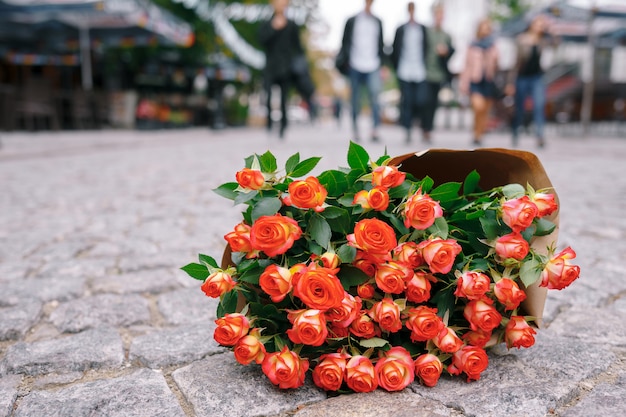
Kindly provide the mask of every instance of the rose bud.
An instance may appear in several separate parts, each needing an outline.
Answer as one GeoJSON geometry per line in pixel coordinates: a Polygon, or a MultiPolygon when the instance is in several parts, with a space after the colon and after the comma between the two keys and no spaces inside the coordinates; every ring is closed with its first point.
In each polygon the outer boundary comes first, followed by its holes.
{"type": "Polygon", "coordinates": [[[378,387],[378,381],[374,367],[369,358],[359,355],[350,358],[346,365],[346,382],[349,388],[356,392],[372,392],[378,387]]]}
{"type": "Polygon", "coordinates": [[[505,306],[505,310],[513,310],[517,308],[521,302],[526,299],[526,293],[520,289],[516,282],[508,278],[503,278],[497,282],[494,287],[494,293],[499,302],[505,306]]]}
{"type": "Polygon", "coordinates": [[[538,213],[537,217],[543,217],[551,214],[557,210],[558,206],[555,200],[555,194],[540,193],[536,193],[531,197],[531,201],[536,205],[538,209],[538,213]]]}
{"type": "Polygon", "coordinates": [[[411,308],[408,312],[408,318],[406,322],[406,327],[412,331],[411,336],[411,340],[414,342],[423,342],[437,337],[445,326],[441,318],[436,314],[438,309],[425,306],[417,306],[419,307],[411,308]]]}
{"type": "Polygon", "coordinates": [[[495,249],[497,255],[502,259],[507,259],[511,258],[520,261],[524,259],[529,252],[530,247],[528,242],[524,239],[520,233],[514,232],[500,237],[496,240],[495,249]]]}
{"type": "Polygon", "coordinates": [[[234,313],[230,314],[226,314],[224,317],[214,320],[217,326],[214,332],[214,338],[218,344],[225,346],[233,346],[244,336],[248,334],[250,326],[248,318],[244,315],[239,313],[234,313]]]}
{"type": "Polygon", "coordinates": [[[259,251],[254,250],[251,245],[250,240],[250,233],[251,227],[244,223],[240,223],[236,225],[233,231],[225,235],[224,238],[228,243],[230,247],[233,252],[239,252],[246,253],[246,257],[247,259],[258,257],[259,251]]]}
{"type": "MultiPolygon", "coordinates": [[[[371,256],[370,256],[365,252],[357,249],[357,253],[354,262],[353,260],[353,265],[357,268],[364,272],[367,276],[372,277],[374,276],[377,268],[378,261],[371,256]]],[[[361,298],[367,298],[366,296],[361,298]]]]}
{"type": "Polygon", "coordinates": [[[264,174],[261,171],[247,168],[244,168],[236,173],[236,180],[240,187],[245,189],[252,190],[256,190],[261,189],[265,182],[264,174]]]}
{"type": "Polygon", "coordinates": [[[263,362],[266,352],[265,346],[260,341],[258,337],[253,334],[258,334],[258,329],[255,329],[245,336],[238,340],[234,348],[234,355],[236,360],[243,365],[247,365],[254,361],[259,365],[263,362]]]}
{"type": "Polygon", "coordinates": [[[327,391],[338,391],[343,383],[346,367],[347,359],[349,359],[349,355],[340,353],[332,353],[330,354],[325,354],[320,356],[320,361],[314,369],[312,373],[313,381],[318,387],[327,391]]]}
{"type": "Polygon", "coordinates": [[[485,274],[475,271],[466,271],[458,278],[457,285],[454,295],[460,298],[465,298],[471,300],[477,300],[482,298],[490,289],[491,279],[485,274]]]}
{"type": "Polygon", "coordinates": [[[490,340],[493,332],[485,332],[480,329],[475,330],[477,331],[469,331],[462,336],[462,339],[470,345],[478,347],[484,348],[490,340]]]}
{"type": "Polygon", "coordinates": [[[356,298],[347,292],[344,292],[344,297],[341,306],[332,308],[325,312],[326,319],[336,326],[347,328],[358,316],[362,307],[362,301],[358,296],[356,298]]]}
{"type": "Polygon", "coordinates": [[[287,330],[287,335],[292,342],[298,344],[302,344],[310,346],[321,346],[326,340],[328,334],[328,330],[326,324],[326,319],[320,310],[288,310],[288,320],[292,323],[293,327],[287,330]]]}
{"type": "Polygon", "coordinates": [[[438,273],[447,274],[452,268],[456,257],[462,250],[461,246],[453,239],[444,240],[440,238],[436,238],[423,241],[417,246],[422,250],[422,255],[432,273],[438,273]]]}
{"type": "Polygon", "coordinates": [[[374,304],[370,312],[371,318],[378,323],[381,329],[392,333],[399,331],[402,327],[402,323],[400,319],[400,307],[390,298],[384,298],[383,300],[374,304]]]}
{"type": "Polygon", "coordinates": [[[502,221],[515,232],[521,232],[529,226],[538,215],[538,210],[536,205],[530,200],[528,196],[524,196],[515,199],[509,200],[502,204],[502,221]]]}
{"type": "Polygon", "coordinates": [[[403,242],[396,247],[393,251],[393,259],[397,261],[406,265],[410,268],[415,269],[422,265],[424,261],[422,257],[421,251],[418,246],[415,242],[403,242]]]}
{"type": "Polygon", "coordinates": [[[404,292],[406,283],[413,275],[413,270],[399,263],[390,260],[389,262],[378,265],[375,275],[376,284],[379,289],[385,293],[396,294],[400,294],[404,292]]]}
{"type": "Polygon", "coordinates": [[[508,348],[515,347],[519,348],[522,347],[527,348],[532,346],[535,342],[534,336],[536,332],[533,328],[529,326],[523,316],[512,316],[505,328],[505,341],[508,348]]]}
{"type": "Polygon", "coordinates": [[[433,225],[435,221],[435,219],[443,216],[443,211],[439,203],[426,194],[422,194],[421,188],[407,200],[404,211],[404,225],[407,227],[412,227],[418,230],[424,230],[433,225]]]}
{"type": "Polygon", "coordinates": [[[414,380],[415,374],[414,362],[411,357],[410,353],[404,348],[396,345],[384,353],[384,357],[378,360],[375,366],[375,371],[378,381],[380,387],[388,391],[399,391],[407,387],[414,380]]]}
{"type": "Polygon", "coordinates": [[[390,200],[388,193],[386,189],[382,187],[375,187],[369,191],[365,190],[362,190],[356,193],[353,201],[353,205],[359,205],[366,210],[385,211],[388,207],[390,200]]]}
{"type": "Polygon", "coordinates": [[[502,315],[494,308],[492,299],[486,298],[479,300],[472,300],[465,306],[463,314],[467,321],[469,322],[471,329],[475,331],[479,329],[485,332],[489,332],[499,326],[502,320],[502,315]]]}
{"type": "Polygon", "coordinates": [[[444,325],[436,337],[432,339],[435,344],[441,352],[448,353],[453,353],[458,351],[463,345],[463,341],[459,338],[454,330],[444,325]]]}
{"type": "Polygon", "coordinates": [[[308,360],[300,358],[296,353],[291,351],[285,346],[281,352],[275,352],[266,355],[262,363],[262,371],[272,383],[282,389],[297,388],[304,384],[305,376],[309,366],[308,360]]]}
{"type": "Polygon", "coordinates": [[[362,299],[371,299],[374,297],[375,293],[375,287],[371,284],[369,284],[365,283],[367,284],[362,284],[358,286],[357,287],[357,292],[358,296],[362,299]]]}
{"type": "Polygon", "coordinates": [[[572,265],[568,260],[575,258],[576,254],[571,247],[568,247],[556,255],[547,262],[541,274],[541,282],[539,286],[560,290],[568,286],[579,277],[580,271],[580,267],[576,265],[572,265]]]}
{"type": "Polygon", "coordinates": [[[291,291],[293,287],[292,284],[292,276],[290,270],[275,264],[271,264],[265,268],[259,279],[259,285],[264,292],[270,296],[272,302],[277,303],[282,301],[291,291]]]}
{"type": "Polygon", "coordinates": [[[201,289],[208,297],[217,298],[226,293],[230,291],[235,287],[236,283],[232,279],[231,275],[221,270],[219,270],[209,275],[201,286],[201,289]]]}
{"type": "Polygon", "coordinates": [[[355,336],[367,339],[377,336],[380,336],[380,330],[372,319],[365,311],[361,311],[357,317],[350,325],[350,332],[355,336]]]}
{"type": "Polygon", "coordinates": [[[399,171],[396,166],[379,166],[374,169],[372,173],[372,184],[375,186],[380,186],[384,188],[388,189],[399,186],[404,182],[406,175],[404,172],[399,171]]]}
{"type": "Polygon", "coordinates": [[[454,353],[451,364],[448,367],[448,372],[453,375],[460,375],[463,371],[467,376],[468,381],[480,379],[480,374],[488,367],[488,357],[484,349],[473,346],[466,346],[454,353]]]}
{"type": "Polygon", "coordinates": [[[432,354],[422,354],[414,362],[415,371],[416,375],[425,386],[432,387],[436,386],[439,379],[443,371],[443,365],[439,358],[432,354]]]}
{"type": "Polygon", "coordinates": [[[411,280],[407,284],[406,292],[406,296],[407,300],[416,303],[422,303],[428,301],[430,298],[431,285],[431,281],[436,282],[436,279],[433,275],[421,272],[415,272],[411,280]]]}

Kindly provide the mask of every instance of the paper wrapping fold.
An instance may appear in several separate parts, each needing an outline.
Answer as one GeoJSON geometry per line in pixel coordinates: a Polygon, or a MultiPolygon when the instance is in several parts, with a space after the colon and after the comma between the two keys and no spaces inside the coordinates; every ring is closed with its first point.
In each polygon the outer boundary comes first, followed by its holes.
{"type": "MultiPolygon", "coordinates": [[[[427,176],[433,179],[436,185],[448,182],[463,182],[465,178],[471,171],[475,170],[479,173],[481,178],[479,184],[482,189],[488,189],[512,183],[518,183],[525,187],[529,183],[535,190],[553,187],[539,159],[530,152],[497,148],[486,148],[475,150],[461,150],[433,149],[417,153],[410,153],[392,158],[391,164],[399,166],[401,170],[412,174],[418,179],[427,176]]],[[[521,306],[521,315],[534,316],[537,327],[541,328],[543,313],[547,292],[547,288],[539,287],[537,283],[525,289],[527,297],[521,306]]],[[[555,223],[557,227],[552,234],[533,239],[530,244],[536,252],[545,254],[548,247],[556,243],[558,232],[558,224],[559,216],[557,211],[546,218],[555,223]]],[[[227,245],[223,254],[221,265],[224,269],[232,265],[231,248],[227,245]]],[[[245,298],[240,296],[238,300],[237,311],[241,311],[245,305],[245,298]]],[[[558,204],[558,196],[555,190],[550,190],[554,195],[558,204]]]]}

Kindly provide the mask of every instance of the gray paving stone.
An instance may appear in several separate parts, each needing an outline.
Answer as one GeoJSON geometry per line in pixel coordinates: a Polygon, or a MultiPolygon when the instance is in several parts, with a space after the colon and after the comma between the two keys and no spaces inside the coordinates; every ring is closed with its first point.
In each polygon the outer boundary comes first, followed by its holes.
{"type": "Polygon", "coordinates": [[[186,416],[161,374],[150,370],[141,370],[129,375],[110,379],[106,379],[83,383],[53,391],[34,391],[24,397],[13,417],[33,417],[37,416],[58,417],[149,417],[153,416],[184,417],[186,416]]]}
{"type": "Polygon", "coordinates": [[[389,393],[382,390],[377,390],[371,393],[344,395],[301,407],[294,413],[283,414],[296,417],[326,417],[330,416],[353,417],[442,417],[461,416],[462,414],[456,410],[444,406],[440,402],[428,399],[407,391],[395,393],[389,393]]]}
{"type": "Polygon", "coordinates": [[[109,294],[102,294],[61,303],[50,315],[50,321],[62,332],[78,332],[85,329],[106,325],[116,327],[127,327],[132,325],[148,323],[150,319],[150,314],[148,302],[144,297],[136,294],[123,295],[109,294]]]}
{"type": "Polygon", "coordinates": [[[176,279],[172,271],[162,269],[158,270],[147,270],[116,275],[109,275],[93,282],[92,286],[93,292],[122,294],[135,293],[150,293],[154,294],[173,290],[181,287],[181,285],[176,279]]]}
{"type": "Polygon", "coordinates": [[[188,278],[196,283],[194,287],[182,289],[163,294],[158,298],[157,305],[160,312],[168,323],[175,325],[190,323],[214,321],[216,318],[216,312],[218,300],[206,296],[200,289],[201,282],[188,278]]]}
{"type": "Polygon", "coordinates": [[[109,328],[99,328],[68,336],[57,339],[27,343],[22,342],[9,346],[3,359],[0,363],[0,374],[15,373],[30,375],[40,375],[55,372],[59,373],[64,372],[83,371],[88,369],[111,368],[120,366],[124,357],[121,338],[116,330],[109,328]]]}
{"type": "Polygon", "coordinates": [[[47,262],[36,272],[35,277],[41,278],[56,277],[62,277],[66,280],[68,277],[91,278],[95,278],[104,276],[107,270],[115,266],[115,259],[98,259],[81,257],[67,260],[52,259],[47,262]]]}
{"type": "Polygon", "coordinates": [[[309,379],[303,387],[296,390],[281,390],[271,384],[263,374],[259,365],[244,366],[236,362],[231,352],[211,356],[177,370],[172,373],[173,378],[188,402],[193,406],[196,417],[242,417],[265,416],[277,414],[295,409],[302,405],[322,400],[326,398],[325,394],[314,386],[309,379]]]}
{"type": "Polygon", "coordinates": [[[208,355],[223,352],[225,349],[217,344],[213,338],[213,332],[216,324],[212,321],[188,325],[156,331],[134,338],[131,345],[129,357],[131,362],[136,361],[151,368],[160,368],[183,363],[188,363],[202,358],[208,355]]]}
{"type": "Polygon", "coordinates": [[[623,400],[626,398],[626,375],[622,375],[621,381],[616,384],[601,383],[597,385],[575,405],[561,412],[560,416],[567,417],[614,416],[622,416],[626,415],[626,401],[623,400]]]}
{"type": "Polygon", "coordinates": [[[18,386],[23,378],[17,375],[10,375],[0,378],[0,417],[10,417],[13,410],[13,406],[15,401],[17,397],[18,390],[18,386]]]}
{"type": "Polygon", "coordinates": [[[626,345],[626,327],[622,324],[626,322],[626,312],[613,309],[607,309],[592,307],[581,305],[575,305],[570,309],[560,314],[550,325],[549,330],[556,335],[567,337],[577,341],[582,340],[586,342],[604,345],[626,345]]]}
{"type": "Polygon", "coordinates": [[[0,307],[0,341],[9,340],[15,340],[23,337],[26,333],[41,316],[42,312],[42,302],[32,299],[22,302],[20,305],[12,307],[0,307]]]}
{"type": "Polygon", "coordinates": [[[26,299],[35,298],[45,302],[56,300],[59,301],[64,301],[82,296],[85,290],[85,285],[86,279],[83,277],[49,277],[45,278],[32,278],[5,282],[0,284],[0,294],[4,294],[0,302],[0,306],[15,305],[26,299]]]}

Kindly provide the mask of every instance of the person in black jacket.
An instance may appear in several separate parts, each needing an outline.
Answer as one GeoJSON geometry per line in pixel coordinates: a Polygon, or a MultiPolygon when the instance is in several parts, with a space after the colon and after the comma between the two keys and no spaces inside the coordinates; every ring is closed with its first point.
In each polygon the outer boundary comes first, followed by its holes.
{"type": "Polygon", "coordinates": [[[391,60],[395,69],[401,92],[400,111],[400,122],[406,131],[406,143],[411,142],[411,129],[414,117],[418,116],[421,122],[422,127],[427,124],[425,106],[428,100],[428,84],[426,80],[426,59],[428,51],[428,34],[426,28],[415,21],[415,2],[408,2],[409,21],[398,28],[395,35],[391,60]]]}
{"type": "Polygon", "coordinates": [[[354,141],[360,141],[357,121],[361,106],[360,99],[360,90],[362,86],[366,86],[373,119],[371,138],[374,142],[379,140],[378,131],[381,121],[378,97],[382,88],[380,69],[384,60],[384,52],[382,20],[373,15],[371,11],[373,0],[365,0],[365,7],[363,11],[347,20],[344,30],[341,48],[336,58],[336,65],[340,72],[349,77],[351,88],[351,101],[354,141]]]}
{"type": "Polygon", "coordinates": [[[279,85],[281,94],[280,105],[282,115],[280,124],[279,137],[283,138],[288,123],[286,106],[287,96],[293,77],[293,65],[296,58],[304,55],[300,40],[298,26],[292,21],[287,18],[285,13],[290,0],[272,0],[272,5],[274,9],[274,14],[270,20],[261,24],[258,34],[260,42],[264,49],[266,56],[266,64],[264,72],[267,101],[267,128],[270,132],[272,128],[271,105],[271,91],[273,85],[279,85]]]}

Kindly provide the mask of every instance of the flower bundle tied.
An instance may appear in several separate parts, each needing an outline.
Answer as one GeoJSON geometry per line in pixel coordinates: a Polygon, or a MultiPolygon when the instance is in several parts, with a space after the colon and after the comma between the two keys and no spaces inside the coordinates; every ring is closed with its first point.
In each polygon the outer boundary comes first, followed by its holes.
{"type": "Polygon", "coordinates": [[[314,384],[327,391],[369,392],[379,387],[389,391],[402,390],[416,378],[427,387],[436,385],[442,372],[477,380],[488,365],[487,347],[503,341],[509,348],[531,347],[537,330],[528,324],[536,318],[524,315],[519,305],[527,297],[526,289],[534,284],[552,289],[564,289],[579,276],[580,268],[570,262],[576,255],[570,247],[557,254],[553,246],[541,255],[530,244],[534,237],[549,235],[556,226],[545,218],[557,210],[556,197],[547,190],[534,190],[530,185],[510,184],[481,191],[478,172],[472,171],[463,182],[449,182],[436,185],[430,177],[416,178],[389,163],[393,160],[387,154],[373,161],[363,147],[351,142],[347,157],[348,167],[325,171],[317,176],[306,176],[318,165],[319,156],[301,161],[298,153],[288,159],[283,170],[278,169],[276,158],[269,152],[248,157],[235,182],[223,184],[214,191],[245,207],[242,221],[224,236],[232,253],[231,265],[220,267],[212,257],[200,254],[199,261],[181,268],[202,282],[201,288],[207,296],[219,298],[214,338],[220,345],[232,347],[236,360],[243,364],[258,363],[271,382],[283,389],[301,387],[310,368],[314,384]]]}

